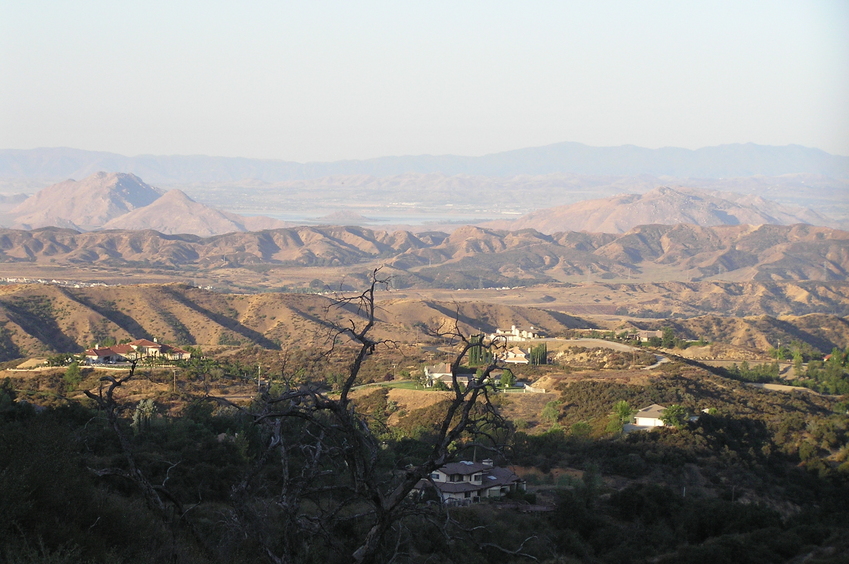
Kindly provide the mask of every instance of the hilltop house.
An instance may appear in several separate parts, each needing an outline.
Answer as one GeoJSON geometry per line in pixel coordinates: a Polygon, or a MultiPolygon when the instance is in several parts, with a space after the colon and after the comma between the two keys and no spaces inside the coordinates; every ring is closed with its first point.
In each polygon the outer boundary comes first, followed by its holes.
{"type": "Polygon", "coordinates": [[[463,461],[447,464],[432,473],[429,480],[421,480],[416,486],[416,490],[423,494],[429,491],[434,491],[444,503],[452,505],[462,505],[480,501],[486,498],[499,498],[510,492],[526,490],[526,483],[517,476],[512,470],[495,466],[490,458],[480,462],[463,461]]]}
{"type": "Polygon", "coordinates": [[[489,335],[489,339],[492,340],[497,338],[505,340],[507,342],[516,342],[525,341],[543,338],[544,336],[532,326],[527,330],[520,329],[513,325],[512,325],[510,330],[504,330],[497,328],[495,332],[489,335]]]}
{"type": "Polygon", "coordinates": [[[191,353],[177,347],[163,344],[145,339],[140,339],[132,342],[102,348],[97,346],[85,352],[86,360],[88,364],[107,364],[137,360],[150,357],[160,357],[170,360],[186,360],[191,357],[191,353]]]}

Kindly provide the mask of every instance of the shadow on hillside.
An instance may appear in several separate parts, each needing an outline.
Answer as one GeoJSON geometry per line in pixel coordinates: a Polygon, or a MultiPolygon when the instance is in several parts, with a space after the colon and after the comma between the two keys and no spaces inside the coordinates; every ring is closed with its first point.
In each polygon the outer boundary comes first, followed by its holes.
{"type": "Polygon", "coordinates": [[[559,311],[551,310],[545,310],[549,315],[559,323],[571,329],[577,328],[598,329],[598,325],[595,323],[586,319],[573,316],[559,311]]]}
{"type": "Polygon", "coordinates": [[[260,333],[243,325],[237,320],[209,310],[199,305],[173,289],[165,287],[162,291],[179,303],[196,312],[252,342],[268,349],[278,350],[281,348],[279,344],[272,341],[260,333]]]}
{"type": "Polygon", "coordinates": [[[460,306],[456,309],[452,310],[435,302],[429,301],[425,301],[425,305],[443,314],[448,318],[457,320],[458,323],[462,323],[479,330],[489,333],[494,332],[497,327],[478,318],[474,318],[461,314],[459,310],[460,306]]]}
{"type": "Polygon", "coordinates": [[[10,320],[19,326],[23,331],[32,336],[48,347],[60,352],[79,352],[80,346],[75,340],[64,333],[59,326],[55,318],[50,300],[45,296],[33,296],[24,298],[13,298],[12,300],[0,302],[7,310],[10,320]]]}
{"type": "Polygon", "coordinates": [[[97,304],[82,295],[75,295],[68,292],[64,292],[67,297],[94,311],[127,332],[130,335],[138,339],[151,339],[154,337],[146,331],[142,325],[137,322],[134,318],[118,310],[106,305],[97,304]]]}
{"type": "MultiPolygon", "coordinates": [[[[793,324],[780,319],[775,319],[773,323],[775,327],[785,332],[796,340],[809,344],[815,348],[825,353],[831,352],[832,348],[842,348],[840,344],[819,335],[814,334],[804,329],[801,329],[793,324]]],[[[849,321],[836,316],[834,319],[835,323],[843,325],[845,330],[849,333],[849,321]]]]}

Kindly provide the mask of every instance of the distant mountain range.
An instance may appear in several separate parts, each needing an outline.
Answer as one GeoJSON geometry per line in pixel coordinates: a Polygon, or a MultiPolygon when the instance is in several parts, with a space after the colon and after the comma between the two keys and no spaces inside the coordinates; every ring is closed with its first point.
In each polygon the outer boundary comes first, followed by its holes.
{"type": "Polygon", "coordinates": [[[26,150],[0,150],[0,178],[30,178],[51,179],[82,178],[99,171],[132,173],[158,184],[172,185],[202,182],[230,182],[254,179],[270,182],[318,178],[334,175],[365,174],[380,177],[415,172],[505,177],[528,174],[534,175],[560,173],[631,176],[644,174],[685,178],[717,178],[762,175],[773,176],[798,173],[819,174],[842,179],[849,179],[849,156],[830,155],[822,150],[795,145],[771,146],[751,144],[730,144],[693,150],[678,148],[647,149],[630,145],[615,147],[593,147],[577,143],[560,143],[541,147],[528,148],[474,157],[447,155],[403,156],[329,162],[299,163],[276,160],[198,156],[163,156],[145,155],[130,157],[112,153],[63,148],[45,148],[26,150]]]}

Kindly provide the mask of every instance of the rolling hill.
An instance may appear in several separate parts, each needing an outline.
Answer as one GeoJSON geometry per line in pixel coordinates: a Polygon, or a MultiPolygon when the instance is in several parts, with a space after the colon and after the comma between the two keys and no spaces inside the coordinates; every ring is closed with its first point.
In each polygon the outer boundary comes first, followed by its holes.
{"type": "Polygon", "coordinates": [[[284,227],[287,223],[270,218],[258,217],[243,217],[218,210],[194,201],[181,191],[175,189],[169,191],[150,204],[114,218],[99,227],[104,230],[114,229],[125,230],[153,230],[166,234],[190,234],[205,237],[227,233],[284,227]]]}
{"type": "MultiPolygon", "coordinates": [[[[331,297],[303,294],[282,294],[226,295],[178,284],[73,289],[38,285],[0,286],[0,360],[55,351],[76,352],[107,338],[148,338],[183,345],[255,345],[275,349],[284,343],[293,346],[326,345],[329,324],[359,317],[357,310],[333,308],[331,297]]],[[[543,327],[554,332],[563,332],[571,328],[589,326],[591,322],[559,313],[536,309],[477,303],[456,304],[416,300],[389,300],[381,302],[374,337],[412,342],[426,337],[417,327],[453,324],[456,317],[463,331],[489,331],[516,323],[543,327]]]]}
{"type": "Polygon", "coordinates": [[[563,232],[547,235],[529,229],[512,232],[466,226],[448,234],[436,232],[420,233],[376,231],[358,227],[298,227],[255,232],[241,232],[205,238],[189,235],[167,235],[154,231],[110,231],[81,233],[52,227],[33,231],[0,229],[0,266],[0,273],[15,271],[14,265],[126,268],[161,267],[195,273],[225,270],[237,268],[331,267],[337,270],[336,278],[382,265],[392,270],[397,287],[471,288],[533,285],[537,283],[596,280],[662,280],[795,281],[846,281],[849,273],[849,232],[807,225],[720,226],[711,227],[648,225],[620,234],[563,232]]]}
{"type": "MultiPolygon", "coordinates": [[[[265,348],[327,346],[330,324],[360,317],[356,309],[331,307],[332,298],[317,295],[273,293],[246,295],[227,295],[178,284],[70,289],[40,285],[0,286],[0,360],[59,352],[80,352],[86,347],[109,338],[154,338],[179,345],[222,346],[259,346],[265,348]]],[[[592,320],[549,309],[469,301],[450,302],[428,299],[398,298],[386,293],[379,304],[374,338],[410,343],[428,341],[424,327],[453,327],[455,320],[464,333],[489,332],[514,325],[538,327],[552,335],[566,335],[571,329],[596,327],[592,320]]],[[[849,318],[819,314],[802,316],[765,316],[734,318],[715,315],[641,323],[640,326],[672,325],[680,335],[693,338],[706,337],[711,341],[764,350],[779,340],[787,344],[794,339],[824,351],[849,345],[849,318]]]]}

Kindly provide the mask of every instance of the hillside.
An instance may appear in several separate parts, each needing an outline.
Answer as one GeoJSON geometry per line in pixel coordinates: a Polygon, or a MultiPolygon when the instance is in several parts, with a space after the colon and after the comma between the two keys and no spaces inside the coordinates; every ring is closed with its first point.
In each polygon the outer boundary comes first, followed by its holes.
{"type": "Polygon", "coordinates": [[[698,282],[544,284],[520,288],[464,291],[411,289],[394,291],[393,295],[426,297],[440,300],[473,301],[542,308],[580,316],[599,316],[613,320],[625,318],[644,319],[682,319],[708,315],[745,317],[764,315],[775,316],[826,313],[845,316],[849,314],[849,284],[829,282],[739,282],[706,281],[698,282]]]}
{"type": "Polygon", "coordinates": [[[640,328],[658,328],[664,325],[672,327],[678,336],[687,339],[697,339],[702,338],[710,342],[722,343],[752,350],[763,351],[778,347],[779,343],[789,346],[794,341],[807,344],[823,352],[830,352],[833,347],[844,349],[849,345],[849,318],[823,314],[810,314],[801,316],[785,316],[775,317],[764,315],[752,317],[731,317],[715,315],[701,316],[697,318],[665,320],[661,323],[637,323],[640,328]]]}
{"type": "MultiPolygon", "coordinates": [[[[327,346],[328,325],[360,317],[356,310],[332,308],[332,298],[317,295],[276,293],[244,295],[222,294],[178,284],[80,288],[64,288],[47,285],[16,285],[0,287],[0,360],[48,353],[52,351],[77,352],[104,339],[148,338],[183,345],[217,346],[222,345],[258,346],[265,348],[327,346]]],[[[566,335],[573,329],[596,327],[594,320],[553,309],[471,301],[444,301],[394,296],[390,292],[380,297],[375,337],[400,343],[428,343],[428,328],[452,329],[456,321],[463,333],[490,332],[513,325],[537,327],[551,335],[566,335]]],[[[672,325],[681,336],[763,350],[778,343],[798,340],[822,351],[849,345],[849,322],[846,318],[821,314],[802,316],[734,318],[715,316],[636,323],[641,327],[672,325]]]]}
{"type": "MultiPolygon", "coordinates": [[[[329,323],[338,323],[359,315],[355,310],[330,308],[332,300],[323,296],[304,294],[282,294],[226,295],[181,285],[149,285],[76,289],[36,285],[0,286],[0,360],[55,351],[76,352],[105,339],[146,338],[184,345],[256,345],[277,350],[282,344],[304,347],[314,344],[326,347],[329,323]]],[[[512,324],[532,325],[561,333],[571,328],[589,326],[590,322],[558,313],[538,309],[476,303],[452,304],[432,301],[390,300],[381,303],[375,337],[410,342],[427,339],[422,327],[453,326],[456,317],[463,331],[489,331],[512,324]]]]}
{"type": "Polygon", "coordinates": [[[565,231],[576,231],[622,233],[641,225],[656,224],[689,224],[706,227],[710,226],[747,224],[754,225],[768,224],[787,225],[802,223],[817,225],[829,225],[833,221],[811,210],[785,207],[757,196],[703,191],[694,189],[660,187],[643,194],[627,194],[601,199],[583,201],[578,203],[535,211],[511,221],[503,220],[480,224],[488,228],[516,230],[532,228],[547,234],[565,231]]]}

